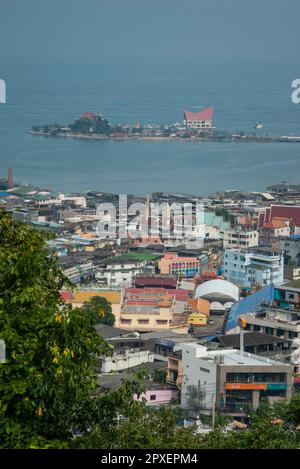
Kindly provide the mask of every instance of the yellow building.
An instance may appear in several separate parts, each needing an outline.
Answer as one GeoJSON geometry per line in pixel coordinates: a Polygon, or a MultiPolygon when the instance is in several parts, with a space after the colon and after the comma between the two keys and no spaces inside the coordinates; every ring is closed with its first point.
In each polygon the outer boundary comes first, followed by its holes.
{"type": "Polygon", "coordinates": [[[190,313],[188,321],[189,325],[198,326],[203,326],[207,324],[208,316],[209,318],[209,313],[210,303],[207,301],[200,298],[194,298],[196,299],[189,300],[188,305],[190,313]]]}
{"type": "Polygon", "coordinates": [[[141,289],[127,288],[125,292],[122,304],[119,327],[123,329],[142,331],[150,331],[174,328],[181,326],[186,326],[187,322],[184,312],[184,308],[186,304],[188,294],[188,290],[169,290],[162,288],[147,288],[141,289]]]}
{"type": "Polygon", "coordinates": [[[66,291],[62,292],[62,296],[66,302],[71,303],[73,307],[82,307],[83,303],[88,302],[91,298],[96,296],[98,297],[105,298],[110,304],[111,302],[112,312],[116,318],[115,327],[119,327],[121,304],[122,294],[120,290],[102,290],[98,289],[92,290],[81,290],[79,289],[74,291],[66,291]]]}
{"type": "Polygon", "coordinates": [[[207,317],[205,314],[198,312],[196,312],[189,315],[189,321],[188,319],[189,325],[198,326],[205,326],[207,323],[207,317]]]}

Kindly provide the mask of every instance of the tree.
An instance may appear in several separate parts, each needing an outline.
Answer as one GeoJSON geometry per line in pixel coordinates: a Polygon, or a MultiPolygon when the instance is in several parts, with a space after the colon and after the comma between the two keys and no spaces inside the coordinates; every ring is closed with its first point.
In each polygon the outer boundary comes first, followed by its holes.
{"type": "Polygon", "coordinates": [[[217,208],[215,212],[216,216],[219,216],[224,218],[222,219],[226,222],[230,222],[231,227],[234,227],[236,222],[235,217],[232,213],[231,215],[230,212],[225,208],[217,208]]]}
{"type": "Polygon", "coordinates": [[[91,314],[95,316],[95,321],[98,323],[105,324],[111,326],[113,326],[115,322],[115,317],[112,312],[111,304],[105,298],[97,296],[93,296],[89,301],[84,303],[82,307],[83,312],[87,314],[91,314]]]}
{"type": "Polygon", "coordinates": [[[2,447],[29,447],[66,444],[74,428],[84,428],[89,417],[88,412],[96,384],[93,368],[97,363],[99,355],[106,353],[107,346],[95,329],[97,318],[91,310],[83,312],[79,309],[73,309],[60,299],[60,289],[67,281],[55,260],[51,258],[45,247],[46,236],[28,225],[13,221],[9,215],[0,211],[0,336],[6,343],[6,363],[0,366],[0,439],[2,447]]]}

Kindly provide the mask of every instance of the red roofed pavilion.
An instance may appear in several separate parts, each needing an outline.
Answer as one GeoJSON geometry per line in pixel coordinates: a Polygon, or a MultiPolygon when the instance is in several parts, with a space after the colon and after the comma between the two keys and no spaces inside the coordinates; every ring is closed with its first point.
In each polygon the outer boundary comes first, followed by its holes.
{"type": "Polygon", "coordinates": [[[184,123],[187,128],[202,129],[210,129],[212,128],[212,124],[214,108],[212,106],[201,111],[194,113],[193,113],[189,111],[184,111],[184,123]]]}

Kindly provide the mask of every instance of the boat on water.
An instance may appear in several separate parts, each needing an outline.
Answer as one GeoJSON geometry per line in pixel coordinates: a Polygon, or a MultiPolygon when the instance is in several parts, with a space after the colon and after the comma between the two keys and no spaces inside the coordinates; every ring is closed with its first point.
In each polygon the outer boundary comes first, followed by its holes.
{"type": "Polygon", "coordinates": [[[262,123],[258,122],[257,124],[256,122],[255,129],[262,129],[264,127],[262,123]]]}

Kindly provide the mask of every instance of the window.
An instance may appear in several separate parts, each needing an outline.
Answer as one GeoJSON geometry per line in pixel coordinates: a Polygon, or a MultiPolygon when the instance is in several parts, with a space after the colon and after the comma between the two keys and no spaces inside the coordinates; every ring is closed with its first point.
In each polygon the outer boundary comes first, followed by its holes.
{"type": "Polygon", "coordinates": [[[139,319],[138,322],[140,324],[149,324],[149,319],[139,319]]]}
{"type": "Polygon", "coordinates": [[[158,325],[166,325],[168,322],[168,320],[157,320],[156,323],[158,325]]]}
{"type": "Polygon", "coordinates": [[[201,371],[205,373],[209,373],[210,371],[208,369],[201,367],[200,366],[200,371],[201,371]]]}
{"type": "Polygon", "coordinates": [[[152,394],[150,396],[150,401],[155,401],[156,399],[156,395],[152,394]]]}

